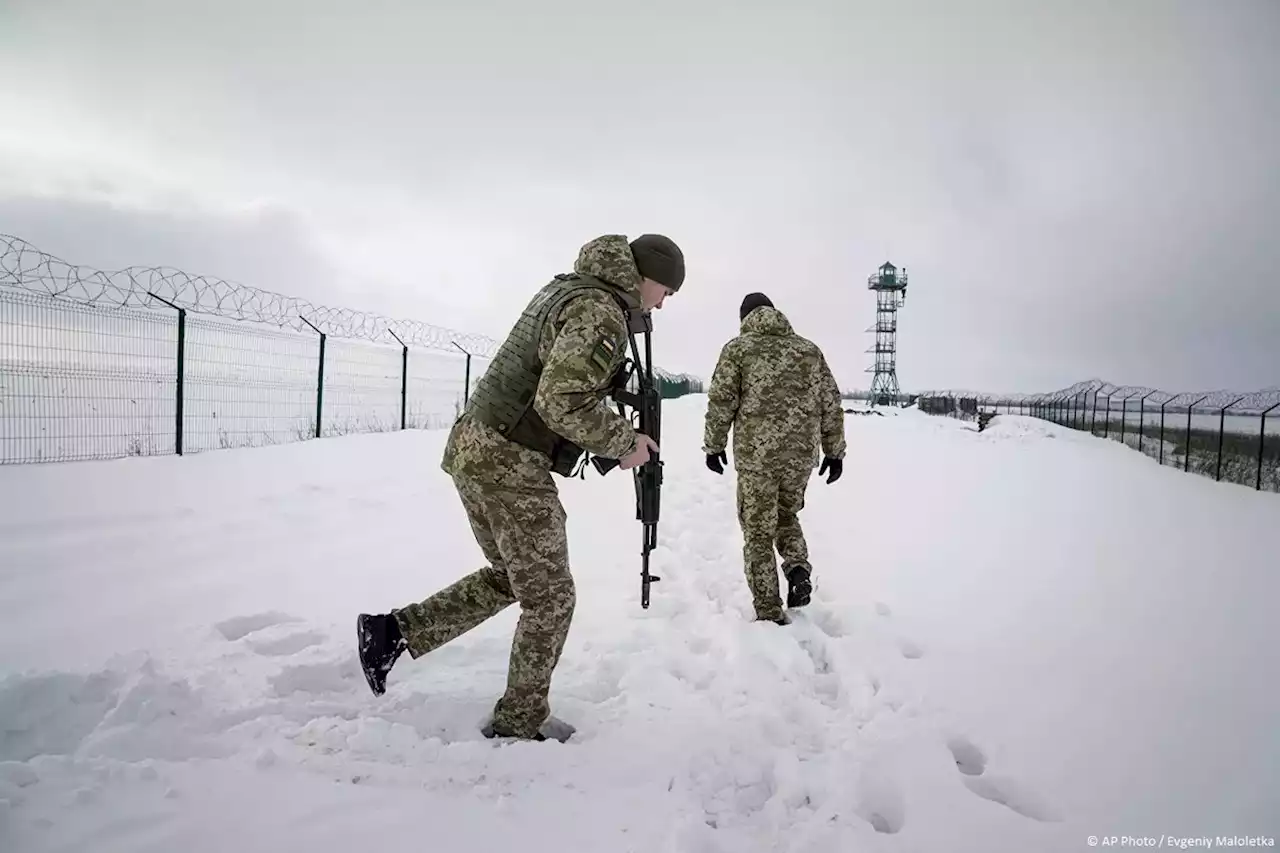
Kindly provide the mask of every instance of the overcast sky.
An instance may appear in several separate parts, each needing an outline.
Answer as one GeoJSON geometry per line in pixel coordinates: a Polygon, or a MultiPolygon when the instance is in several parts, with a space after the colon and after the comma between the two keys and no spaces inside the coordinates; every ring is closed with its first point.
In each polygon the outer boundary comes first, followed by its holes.
{"type": "Polygon", "coordinates": [[[581,243],[603,233],[665,232],[686,250],[687,285],[656,317],[655,357],[665,368],[709,377],[721,345],[737,331],[737,308],[744,294],[760,289],[826,352],[843,389],[868,387],[874,302],[865,280],[885,259],[907,268],[912,282],[900,321],[899,378],[905,390],[1045,391],[1093,377],[1178,390],[1280,386],[1280,2],[1240,0],[805,2],[470,2],[279,0],[246,2],[0,0],[0,227],[74,263],[102,266],[169,265],[343,307],[371,310],[500,337],[533,291],[572,264],[581,243]]]}

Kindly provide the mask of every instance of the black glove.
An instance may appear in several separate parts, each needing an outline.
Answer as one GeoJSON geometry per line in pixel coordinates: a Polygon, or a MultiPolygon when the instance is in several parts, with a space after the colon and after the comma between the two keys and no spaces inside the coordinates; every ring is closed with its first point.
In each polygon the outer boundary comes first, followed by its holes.
{"type": "Polygon", "coordinates": [[[712,471],[718,474],[724,474],[722,463],[727,463],[727,452],[722,450],[721,452],[714,454],[706,454],[706,465],[712,471]]]}
{"type": "Polygon", "coordinates": [[[843,459],[833,459],[830,457],[824,457],[818,472],[820,476],[825,473],[830,469],[830,474],[827,480],[828,484],[834,483],[842,475],[843,463],[843,459]]]}

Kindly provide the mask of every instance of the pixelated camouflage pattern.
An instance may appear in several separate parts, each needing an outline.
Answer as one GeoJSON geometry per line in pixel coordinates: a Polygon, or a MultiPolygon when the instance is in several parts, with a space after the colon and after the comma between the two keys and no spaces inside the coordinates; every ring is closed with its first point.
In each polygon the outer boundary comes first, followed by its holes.
{"type": "Polygon", "coordinates": [[[819,463],[818,451],[833,458],[843,458],[846,448],[843,411],[838,386],[819,346],[795,333],[784,313],[768,306],[755,309],[742,322],[739,335],[723,346],[709,386],[703,441],[703,453],[717,453],[725,449],[731,426],[735,437],[730,461],[739,472],[811,470],[819,463]]]}
{"type": "Polygon", "coordinates": [[[820,348],[794,332],[784,313],[766,305],[752,311],[741,323],[740,334],[723,347],[709,386],[703,438],[705,454],[724,451],[732,428],[734,444],[730,461],[736,470],[738,519],[742,530],[744,570],[757,618],[775,620],[784,613],[777,559],[781,555],[783,573],[798,568],[811,572],[808,549],[798,515],[803,507],[809,478],[819,461],[819,451],[833,458],[844,458],[846,447],[843,412],[838,387],[820,348]]]}
{"type": "Polygon", "coordinates": [[[631,252],[628,238],[624,235],[610,234],[600,236],[586,243],[581,247],[574,266],[574,272],[599,278],[616,286],[626,294],[636,305],[640,304],[640,285],[642,278],[631,252]]]}
{"type": "MultiPolygon", "coordinates": [[[[564,514],[548,455],[514,443],[464,412],[450,430],[440,467],[452,477],[487,564],[422,602],[393,611],[414,659],[442,646],[517,602],[522,608],[511,647],[507,688],[494,707],[493,730],[514,737],[534,737],[549,718],[548,696],[551,678],[566,641],[577,597],[569,563],[564,514]]],[[[551,429],[591,452],[617,459],[635,450],[636,436],[628,421],[604,404],[609,382],[626,353],[626,316],[615,299],[599,290],[585,290],[543,325],[537,351],[543,367],[533,408],[551,429]],[[595,357],[604,341],[613,354],[608,360],[595,357]]],[[[607,234],[582,246],[573,271],[612,283],[633,304],[638,305],[640,277],[625,237],[607,234]]]]}
{"type": "MultiPolygon", "coordinates": [[[[610,381],[627,354],[627,315],[610,295],[597,290],[585,290],[545,323],[537,346],[542,369],[533,409],[550,430],[599,457],[620,458],[634,451],[637,436],[629,422],[605,403],[610,381]],[[608,349],[606,360],[594,356],[608,349]]],[[[525,485],[540,488],[551,483],[551,457],[508,441],[494,430],[463,414],[450,432],[441,466],[446,472],[514,487],[525,485]]],[[[638,306],[640,277],[624,235],[604,235],[582,246],[573,271],[611,283],[633,304],[638,306]]]]}
{"type": "Polygon", "coordinates": [[[782,559],[783,574],[799,567],[810,573],[809,553],[798,515],[803,508],[811,467],[802,466],[784,471],[740,471],[737,480],[737,513],[743,536],[744,570],[757,618],[775,620],[784,612],[775,551],[782,559]]]}
{"type": "Polygon", "coordinates": [[[552,675],[564,647],[576,602],[575,584],[569,569],[565,513],[554,489],[507,488],[455,476],[455,484],[476,539],[488,564],[420,602],[393,611],[412,657],[417,658],[445,644],[518,602],[522,608],[512,642],[506,691],[494,706],[493,727],[503,735],[532,739],[550,714],[548,697],[552,675]]]}

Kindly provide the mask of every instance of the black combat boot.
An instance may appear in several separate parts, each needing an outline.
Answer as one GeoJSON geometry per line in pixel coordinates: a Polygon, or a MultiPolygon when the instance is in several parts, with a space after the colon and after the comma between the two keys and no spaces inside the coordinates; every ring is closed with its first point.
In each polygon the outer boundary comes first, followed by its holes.
{"type": "Polygon", "coordinates": [[[785,568],[783,570],[788,582],[787,608],[800,608],[809,604],[812,590],[809,570],[803,566],[796,566],[789,569],[785,568]]]}
{"type": "Polygon", "coordinates": [[[373,693],[380,696],[384,693],[387,675],[397,659],[408,648],[394,617],[389,614],[379,615],[359,614],[357,621],[357,629],[359,657],[365,677],[373,693]]]}

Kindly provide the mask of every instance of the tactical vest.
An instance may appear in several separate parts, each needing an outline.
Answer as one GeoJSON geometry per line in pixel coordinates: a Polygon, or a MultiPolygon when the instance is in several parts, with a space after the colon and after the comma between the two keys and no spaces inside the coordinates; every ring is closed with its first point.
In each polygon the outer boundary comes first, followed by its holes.
{"type": "MultiPolygon", "coordinates": [[[[636,307],[619,289],[595,277],[575,274],[560,274],[542,288],[529,303],[498,350],[490,366],[474,388],[466,406],[466,413],[514,442],[545,454],[552,459],[552,472],[569,477],[583,449],[552,431],[532,407],[543,367],[539,355],[541,333],[548,319],[556,314],[567,301],[590,289],[604,291],[617,301],[624,312],[636,307]]],[[[610,387],[599,392],[600,400],[609,395],[610,387]]]]}

